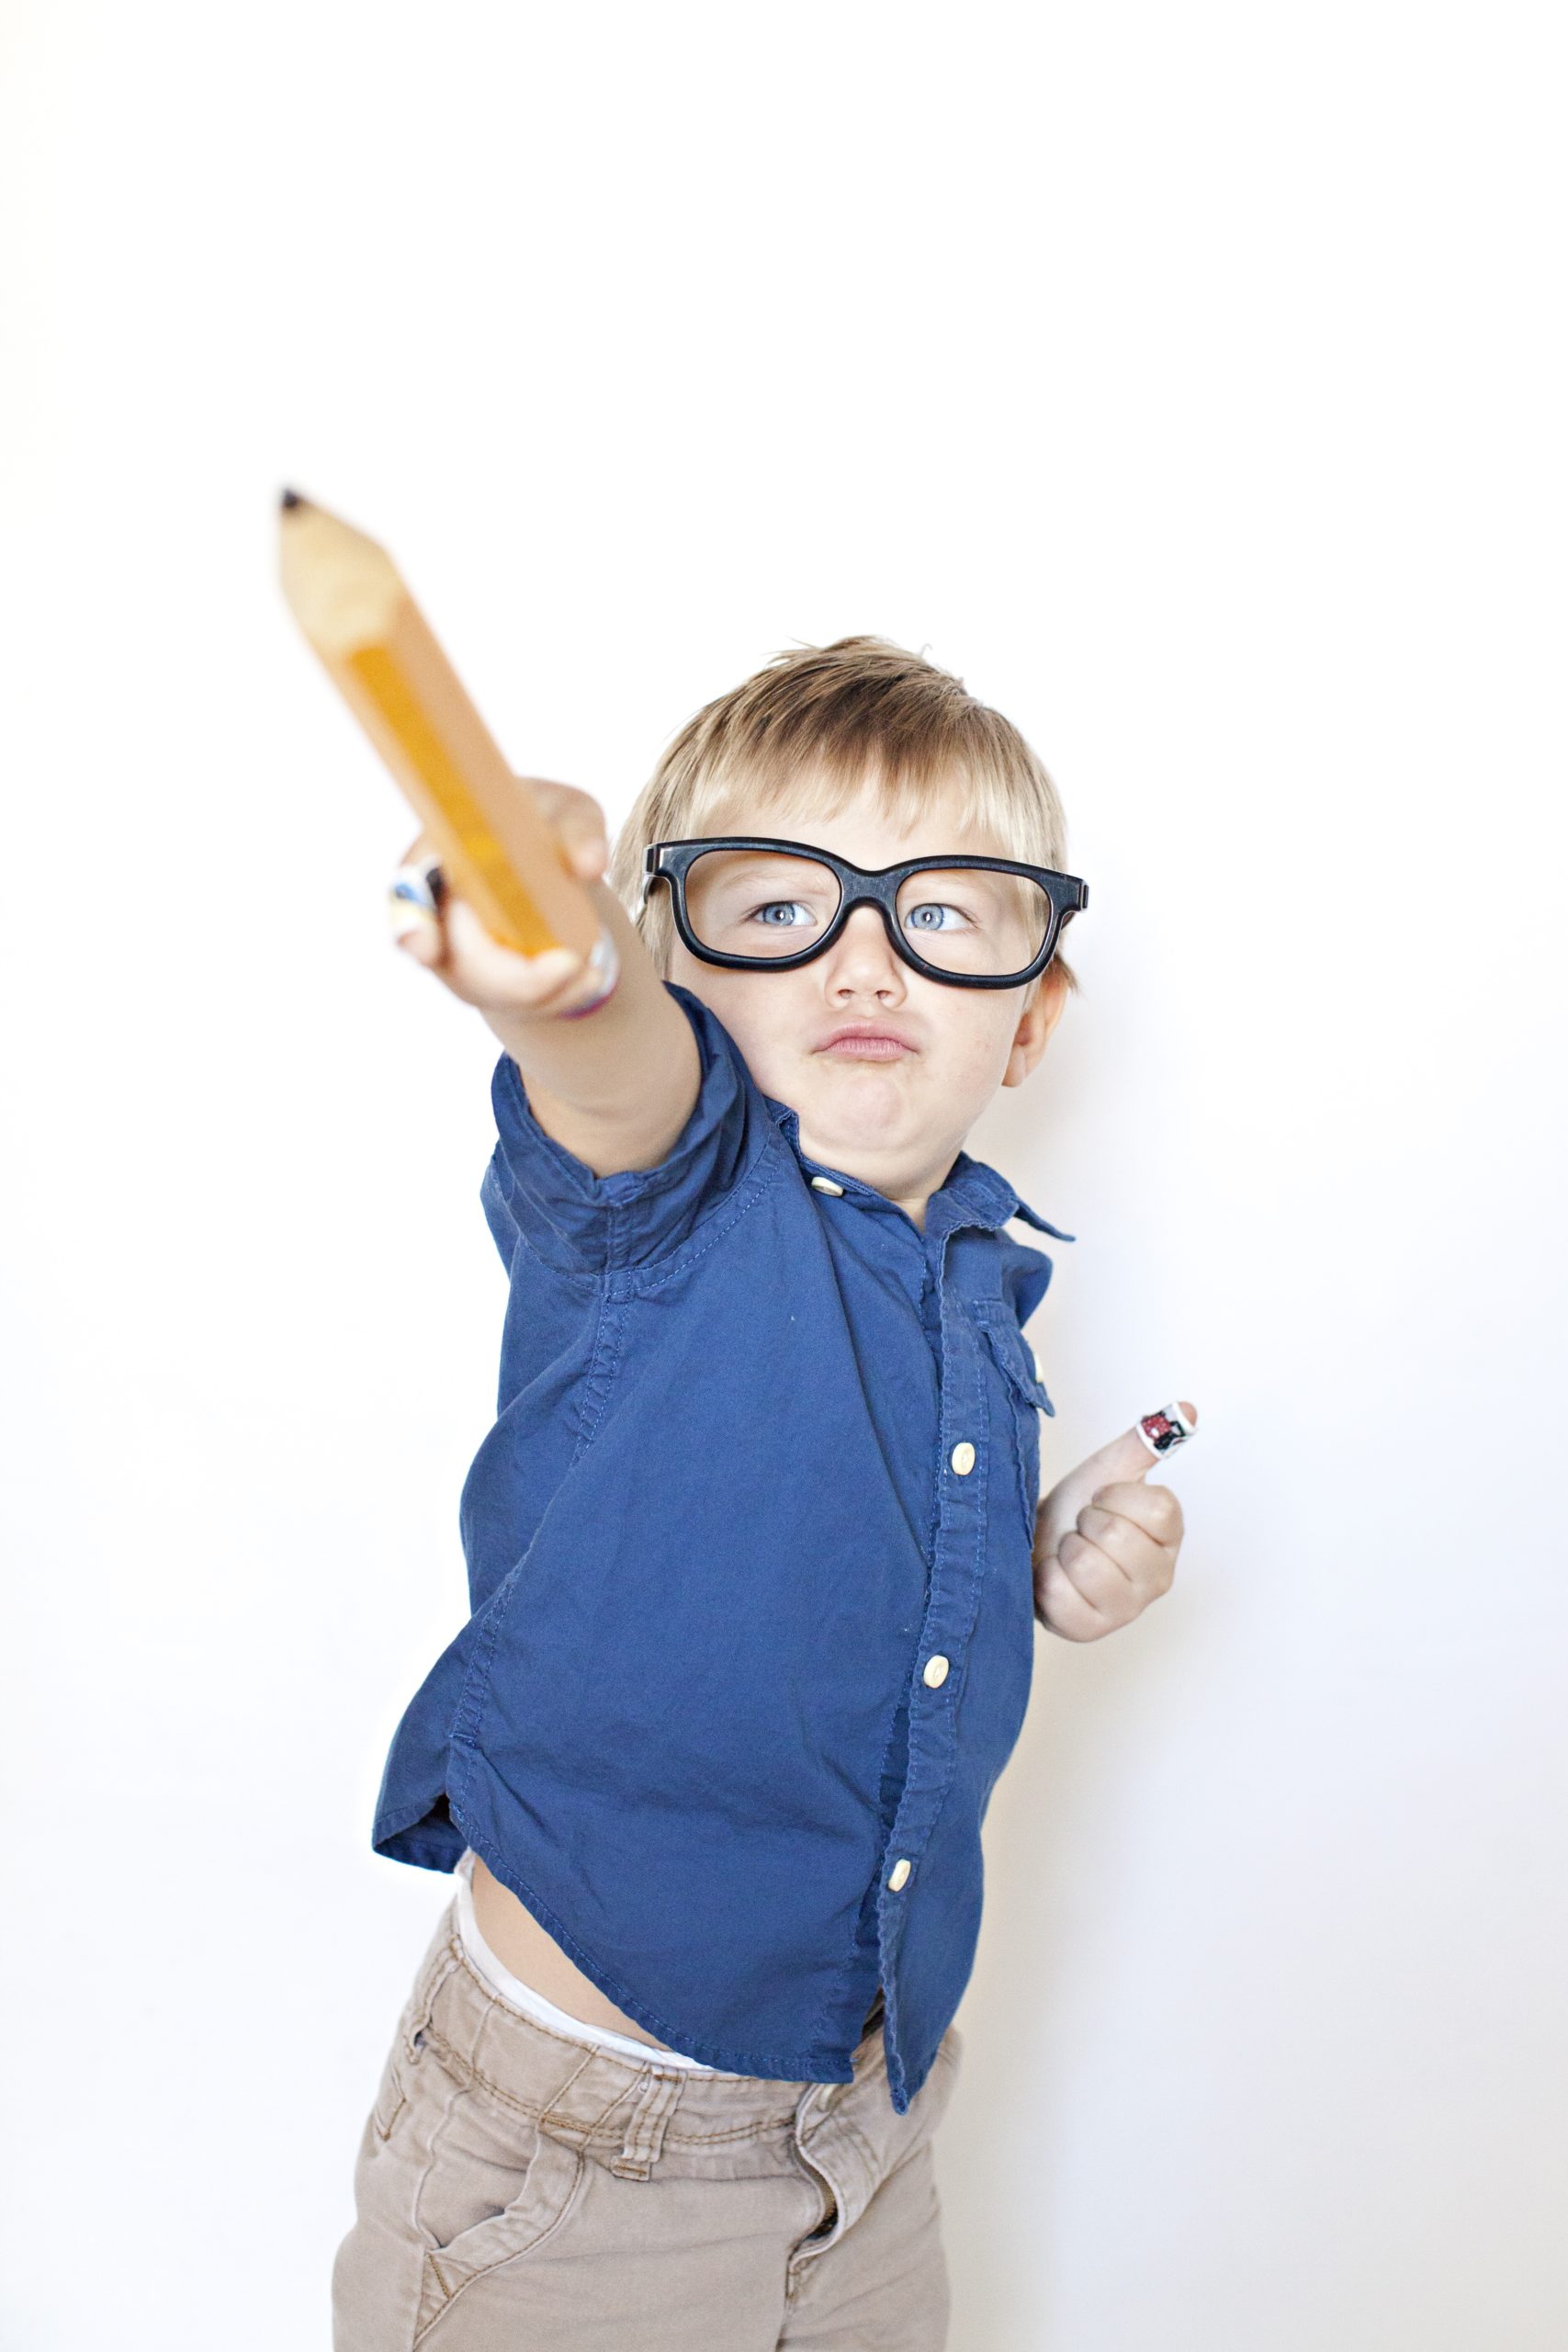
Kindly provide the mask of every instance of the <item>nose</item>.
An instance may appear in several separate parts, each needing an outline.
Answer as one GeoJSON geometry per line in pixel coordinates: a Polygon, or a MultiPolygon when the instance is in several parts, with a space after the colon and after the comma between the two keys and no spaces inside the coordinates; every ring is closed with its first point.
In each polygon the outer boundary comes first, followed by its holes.
{"type": "Polygon", "coordinates": [[[863,993],[884,999],[901,998],[906,992],[906,970],[888,939],[879,908],[863,904],[851,910],[841,933],[823,959],[829,967],[824,982],[828,993],[837,1000],[863,993]]]}

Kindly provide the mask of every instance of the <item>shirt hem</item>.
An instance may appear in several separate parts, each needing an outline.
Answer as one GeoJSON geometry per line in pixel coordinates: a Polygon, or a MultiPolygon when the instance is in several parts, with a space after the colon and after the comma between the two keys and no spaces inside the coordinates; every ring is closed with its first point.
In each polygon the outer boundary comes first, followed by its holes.
{"type": "MultiPolygon", "coordinates": [[[[421,1861],[421,1851],[430,1849],[431,1839],[420,1834],[434,1810],[429,1804],[400,1821],[376,1825],[372,1836],[373,1849],[390,1860],[413,1861],[415,1865],[454,1871],[465,1843],[479,1854],[500,1882],[519,1898],[591,1982],[626,2014],[674,2049],[721,2073],[757,2079],[848,2084],[853,2080],[852,2054],[814,2046],[802,2052],[757,2052],[735,2048],[686,2033],[644,2003],[583,1946],[547,1904],[537,1896],[468,1814],[449,1788],[446,1793],[454,1838],[450,1860],[421,1861]]],[[[648,2057],[656,2062],[660,2053],[650,2048],[648,2057]]]]}

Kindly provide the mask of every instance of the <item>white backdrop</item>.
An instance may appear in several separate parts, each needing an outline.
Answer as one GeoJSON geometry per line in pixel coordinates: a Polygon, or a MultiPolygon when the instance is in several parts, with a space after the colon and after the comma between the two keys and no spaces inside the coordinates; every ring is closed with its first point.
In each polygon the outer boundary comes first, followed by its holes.
{"type": "Polygon", "coordinates": [[[959,2352],[1554,2352],[1564,2339],[1564,2114],[1561,1114],[1563,79],[1546,6],[199,6],[12,0],[3,32],[6,972],[8,2133],[0,2337],[19,2348],[321,2346],[357,2132],[411,1973],[450,1883],[369,1853],[370,1806],[396,1716],[464,1612],[456,1498],[492,1405],[504,1281],[479,1208],[494,1041],[383,938],[381,891],[415,826],[288,623],[275,581],[276,496],[291,481],[390,546],[516,766],[587,785],[617,820],[676,725],[785,643],[869,628],[929,650],[1023,725],[1058,779],[1091,906],[1069,940],[1084,984],[1038,1073],[969,1138],[1077,1240],[1031,1330],[1054,1396],[1046,1479],[1173,1394],[1199,1402],[1201,1439],[1169,1465],[1190,1523],[1176,1589],[1135,1627],[1084,1649],[1040,1634],[1034,1707],[987,1821],[987,1917],[961,2022],[967,2063],[938,2147],[959,2352]]]}

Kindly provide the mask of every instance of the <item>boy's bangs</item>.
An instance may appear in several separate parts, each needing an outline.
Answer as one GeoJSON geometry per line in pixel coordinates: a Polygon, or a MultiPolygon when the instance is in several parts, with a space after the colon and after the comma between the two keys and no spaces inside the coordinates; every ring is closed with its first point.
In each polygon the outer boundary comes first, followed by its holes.
{"type": "Polygon", "coordinates": [[[897,832],[909,831],[936,799],[955,791],[967,827],[996,844],[995,854],[1057,867],[1062,855],[1038,782],[1007,773],[987,759],[929,743],[890,748],[874,741],[758,746],[744,762],[728,761],[692,778],[682,820],[686,838],[721,831],[772,832],[788,839],[795,823],[807,834],[813,820],[837,818],[866,794],[879,816],[897,832]]]}

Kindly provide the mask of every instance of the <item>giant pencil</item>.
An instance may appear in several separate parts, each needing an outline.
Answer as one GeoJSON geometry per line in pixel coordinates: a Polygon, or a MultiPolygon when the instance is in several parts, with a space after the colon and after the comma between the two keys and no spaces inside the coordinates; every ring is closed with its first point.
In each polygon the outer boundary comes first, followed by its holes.
{"type": "Polygon", "coordinates": [[[283,492],[279,522],[284,595],[303,631],[414,809],[455,888],[496,941],[521,953],[536,954],[558,945],[589,956],[601,932],[597,910],[526,786],[513,774],[387,552],[373,540],[293,491],[283,492]]]}

